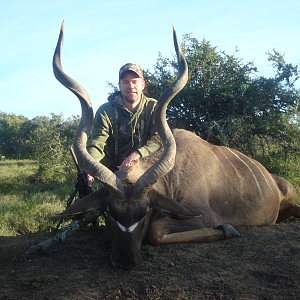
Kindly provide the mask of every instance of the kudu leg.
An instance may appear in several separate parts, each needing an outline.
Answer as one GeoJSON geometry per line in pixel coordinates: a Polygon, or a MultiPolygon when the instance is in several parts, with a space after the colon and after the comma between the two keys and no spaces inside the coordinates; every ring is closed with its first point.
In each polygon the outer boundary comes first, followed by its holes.
{"type": "Polygon", "coordinates": [[[280,212],[279,213],[278,217],[276,221],[276,223],[279,223],[284,221],[293,216],[297,218],[300,218],[300,207],[296,204],[295,206],[289,207],[284,210],[280,212]]]}
{"type": "Polygon", "coordinates": [[[205,243],[212,242],[224,239],[226,238],[225,234],[221,229],[203,228],[201,229],[184,232],[173,233],[164,235],[160,240],[160,244],[177,243],[193,243],[191,242],[200,243],[205,243]]]}
{"type": "Polygon", "coordinates": [[[176,221],[170,221],[174,226],[171,234],[166,228],[171,226],[169,223],[166,227],[156,226],[159,224],[154,224],[148,232],[147,239],[150,244],[158,245],[172,243],[207,243],[239,236],[239,234],[232,226],[227,224],[219,226],[215,228],[205,228],[189,230],[182,231],[181,225],[178,228],[179,232],[174,232],[174,227],[176,221]]]}

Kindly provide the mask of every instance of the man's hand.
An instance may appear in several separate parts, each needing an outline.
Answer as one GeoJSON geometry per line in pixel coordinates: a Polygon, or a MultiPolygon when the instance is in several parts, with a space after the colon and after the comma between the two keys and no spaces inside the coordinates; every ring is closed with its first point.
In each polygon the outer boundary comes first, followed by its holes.
{"type": "Polygon", "coordinates": [[[139,152],[136,151],[132,153],[122,162],[123,163],[119,166],[116,167],[120,170],[128,168],[132,166],[134,162],[140,158],[141,156],[139,152]]]}
{"type": "Polygon", "coordinates": [[[86,174],[87,176],[86,177],[87,181],[87,185],[90,187],[92,187],[92,184],[94,180],[94,177],[90,176],[92,175],[86,174]]]}

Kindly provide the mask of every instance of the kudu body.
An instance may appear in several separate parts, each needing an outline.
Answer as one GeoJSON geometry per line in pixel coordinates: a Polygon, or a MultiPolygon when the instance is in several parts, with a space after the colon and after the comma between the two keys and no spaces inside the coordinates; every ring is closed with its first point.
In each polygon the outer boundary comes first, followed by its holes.
{"type": "Polygon", "coordinates": [[[88,96],[84,89],[62,71],[60,59],[63,35],[63,24],[53,60],[53,67],[56,78],[79,98],[82,108],[82,117],[74,141],[74,150],[81,168],[102,183],[104,187],[78,201],[58,216],[65,218],[81,218],[95,209],[107,214],[107,224],[112,234],[112,261],[115,266],[127,269],[132,268],[138,261],[142,240],[157,245],[167,243],[192,242],[210,242],[239,235],[232,226],[241,225],[251,226],[270,225],[278,221],[282,221],[293,215],[300,218],[300,209],[297,203],[297,196],[292,185],[281,177],[271,174],[259,163],[235,150],[225,147],[212,145],[194,134],[184,130],[170,130],[166,121],[166,108],[169,102],[186,84],[188,75],[187,65],[178,43],[176,33],[174,29],[174,43],[179,65],[179,74],[176,82],[162,94],[158,101],[155,117],[155,123],[163,144],[162,149],[146,158],[139,159],[131,168],[113,173],[89,156],[85,148],[87,137],[91,130],[93,115],[91,104],[88,96]]]}

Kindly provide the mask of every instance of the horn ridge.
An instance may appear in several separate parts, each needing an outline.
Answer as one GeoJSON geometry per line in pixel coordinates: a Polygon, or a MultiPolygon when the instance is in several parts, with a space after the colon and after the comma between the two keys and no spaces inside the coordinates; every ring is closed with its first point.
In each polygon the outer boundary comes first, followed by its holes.
{"type": "Polygon", "coordinates": [[[91,102],[89,96],[82,86],[66,74],[64,72],[61,63],[61,53],[64,35],[64,22],[63,20],[53,59],[53,71],[56,78],[59,82],[77,96],[80,102],[82,114],[81,115],[81,120],[78,126],[74,140],[74,151],[81,169],[93,176],[105,186],[106,186],[111,194],[118,195],[118,197],[124,198],[124,188],[119,178],[111,171],[103,165],[92,158],[86,149],[86,144],[88,136],[91,132],[93,120],[93,111],[91,102]]]}
{"type": "Polygon", "coordinates": [[[170,171],[174,167],[176,152],[176,143],[171,130],[166,119],[166,110],[169,103],[184,87],[186,85],[188,78],[188,66],[179,44],[175,28],[173,24],[173,36],[175,51],[177,56],[179,69],[178,76],[174,83],[165,90],[158,99],[154,118],[157,131],[164,145],[164,151],[162,157],[138,179],[135,185],[136,191],[136,196],[140,198],[140,194],[146,193],[158,179],[170,171]]]}

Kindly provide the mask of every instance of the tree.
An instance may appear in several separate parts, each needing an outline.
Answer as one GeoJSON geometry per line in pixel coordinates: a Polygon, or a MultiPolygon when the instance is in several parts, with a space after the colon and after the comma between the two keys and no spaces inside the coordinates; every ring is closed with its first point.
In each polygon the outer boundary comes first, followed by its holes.
{"type": "Polygon", "coordinates": [[[8,158],[20,158],[22,151],[23,130],[23,125],[28,119],[22,116],[17,116],[14,114],[7,114],[0,111],[0,153],[8,158]]]}
{"type": "MultiPolygon", "coordinates": [[[[173,99],[169,105],[167,114],[170,127],[184,128],[194,132],[210,142],[220,145],[230,146],[248,154],[252,154],[257,150],[258,140],[262,138],[271,140],[278,139],[287,141],[290,137],[285,134],[287,123],[282,121],[282,115],[286,113],[290,105],[294,107],[299,99],[299,93],[294,89],[294,84],[298,77],[298,67],[286,63],[283,55],[273,50],[274,54],[268,53],[270,59],[276,72],[275,78],[256,77],[257,69],[252,62],[244,64],[242,60],[236,57],[236,52],[232,55],[228,55],[224,52],[217,52],[216,47],[212,47],[210,43],[204,39],[200,42],[189,35],[184,35],[182,44],[182,48],[189,67],[189,79],[187,85],[180,94],[173,99]]],[[[147,87],[146,91],[147,95],[158,98],[162,91],[174,80],[177,73],[177,62],[174,56],[172,59],[163,58],[160,53],[153,73],[146,71],[145,76],[147,87]]]]}
{"type": "Polygon", "coordinates": [[[38,161],[39,167],[37,174],[37,180],[41,182],[46,182],[51,181],[56,182],[60,182],[68,177],[70,170],[74,171],[72,167],[74,164],[68,150],[68,146],[73,144],[73,140],[75,135],[75,131],[78,125],[80,120],[78,116],[69,119],[65,122],[62,114],[58,115],[51,113],[52,118],[47,120],[43,118],[34,119],[34,122],[40,124],[31,131],[29,140],[26,141],[26,145],[29,152],[32,153],[32,157],[38,161]]]}

